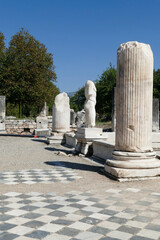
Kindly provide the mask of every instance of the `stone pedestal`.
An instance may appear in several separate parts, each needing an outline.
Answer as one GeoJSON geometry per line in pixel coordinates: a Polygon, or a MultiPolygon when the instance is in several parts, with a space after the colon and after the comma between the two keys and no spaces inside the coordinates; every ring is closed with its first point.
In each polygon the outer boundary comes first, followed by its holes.
{"type": "Polygon", "coordinates": [[[153,77],[153,55],[150,46],[146,44],[135,42],[127,42],[129,43],[122,44],[118,50],[117,55],[117,74],[116,97],[116,132],[115,149],[112,154],[113,158],[106,161],[105,169],[106,173],[110,174],[118,179],[123,178],[137,178],[152,176],[156,176],[160,174],[160,161],[155,158],[155,154],[152,149],[152,111],[153,77]]]}
{"type": "Polygon", "coordinates": [[[50,137],[47,138],[47,143],[50,144],[65,144],[66,140],[65,139],[65,134],[63,133],[54,133],[52,132],[50,137]]]}
{"type": "Polygon", "coordinates": [[[6,100],[5,96],[0,96],[0,133],[5,133],[5,120],[6,106],[6,100]]]}
{"type": "Polygon", "coordinates": [[[47,129],[48,127],[48,118],[46,117],[37,117],[36,120],[37,125],[37,129],[47,129]]]}
{"type": "Polygon", "coordinates": [[[48,128],[48,119],[49,118],[45,117],[38,116],[36,119],[37,126],[36,127],[35,131],[35,135],[39,136],[42,135],[50,135],[50,132],[48,128]]]}
{"type": "Polygon", "coordinates": [[[76,136],[75,138],[75,133],[71,132],[72,133],[66,133],[65,136],[65,140],[66,140],[65,144],[71,147],[75,148],[77,143],[76,136]]]}
{"type": "Polygon", "coordinates": [[[101,128],[78,128],[77,131],[76,136],[77,142],[75,150],[78,152],[83,154],[86,155],[89,153],[89,148],[92,147],[93,141],[96,140],[107,140],[108,137],[106,133],[103,133],[101,128]]]}
{"type": "Polygon", "coordinates": [[[49,136],[50,134],[50,130],[48,129],[35,129],[34,131],[34,135],[39,136],[49,136]]]}

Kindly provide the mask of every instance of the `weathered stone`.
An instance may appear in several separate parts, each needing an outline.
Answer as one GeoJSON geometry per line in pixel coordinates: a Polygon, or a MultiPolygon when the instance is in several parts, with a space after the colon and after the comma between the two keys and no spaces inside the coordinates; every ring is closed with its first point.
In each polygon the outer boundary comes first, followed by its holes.
{"type": "Polygon", "coordinates": [[[57,155],[62,156],[68,156],[65,152],[59,151],[57,154],[57,155]]]}
{"type": "Polygon", "coordinates": [[[77,112],[76,121],[77,128],[79,128],[83,126],[84,126],[85,122],[85,113],[84,109],[82,110],[77,112]]]}
{"type": "Polygon", "coordinates": [[[85,94],[86,100],[84,105],[85,115],[85,123],[86,127],[94,127],[95,125],[96,113],[95,109],[96,101],[96,89],[95,85],[92,81],[88,80],[85,85],[85,94]]]}
{"type": "Polygon", "coordinates": [[[70,125],[75,125],[76,114],[73,109],[70,109],[70,125]]]}
{"type": "Polygon", "coordinates": [[[135,42],[129,42],[121,45],[117,53],[117,74],[116,97],[116,132],[115,149],[112,154],[113,158],[106,160],[105,171],[117,178],[131,178],[149,176],[155,176],[160,174],[160,161],[155,158],[155,153],[152,148],[152,104],[153,82],[153,55],[150,46],[146,44],[135,42]],[[157,169],[154,172],[153,169],[157,169]]]}
{"type": "Polygon", "coordinates": [[[93,140],[107,140],[108,136],[108,134],[107,133],[103,133],[101,128],[78,128],[76,134],[77,144],[75,149],[77,152],[81,152],[82,154],[87,155],[90,147],[90,145],[92,149],[93,140]]]}
{"type": "Polygon", "coordinates": [[[47,143],[50,144],[65,144],[66,140],[65,142],[65,137],[64,133],[58,133],[54,132],[56,133],[52,132],[51,135],[53,135],[47,138],[47,143]]]}
{"type": "Polygon", "coordinates": [[[93,152],[93,141],[96,140],[104,140],[108,137],[106,133],[103,133],[101,128],[94,128],[95,124],[96,113],[95,109],[96,101],[96,88],[93,82],[89,80],[86,82],[85,89],[85,94],[86,100],[84,105],[85,113],[85,127],[78,127],[77,130],[76,134],[77,144],[75,148],[76,151],[81,153],[85,155],[94,153],[93,152]]]}
{"type": "Polygon", "coordinates": [[[65,136],[66,141],[66,145],[73,147],[75,147],[77,143],[76,136],[75,138],[75,133],[66,133],[65,136]]]}
{"type": "Polygon", "coordinates": [[[36,122],[37,124],[34,134],[38,136],[43,135],[50,135],[50,132],[48,128],[48,122],[47,111],[47,107],[46,102],[45,102],[43,107],[38,117],[36,117],[36,122]]]}
{"type": "Polygon", "coordinates": [[[160,174],[160,168],[141,169],[127,169],[111,167],[107,165],[105,165],[105,169],[106,173],[107,173],[114,177],[120,181],[124,181],[122,180],[125,179],[125,181],[130,180],[138,180],[135,178],[139,178],[139,180],[145,178],[143,179],[147,179],[147,177],[159,176],[160,174]]]}
{"type": "Polygon", "coordinates": [[[93,157],[100,158],[106,160],[108,159],[106,158],[110,158],[112,157],[112,153],[114,149],[114,145],[103,140],[94,140],[93,143],[93,157]]]}
{"type": "Polygon", "coordinates": [[[51,131],[52,129],[52,116],[47,116],[48,120],[48,127],[51,131]]]}
{"type": "Polygon", "coordinates": [[[67,94],[63,92],[63,93],[58,94],[55,99],[55,102],[53,108],[52,131],[55,132],[62,132],[64,133],[70,131],[70,111],[69,98],[67,94]]]}
{"type": "Polygon", "coordinates": [[[116,141],[115,150],[128,151],[141,152],[152,151],[152,104],[153,82],[153,55],[150,46],[146,44],[135,42],[127,42],[129,43],[122,44],[118,50],[117,55],[117,80],[116,89],[117,87],[116,96],[116,120],[118,124],[116,131],[116,141]]]}
{"type": "Polygon", "coordinates": [[[32,120],[28,120],[22,119],[24,120],[5,120],[5,125],[7,134],[8,133],[22,133],[26,132],[30,134],[33,134],[34,130],[36,127],[36,122],[32,120]]]}
{"type": "Polygon", "coordinates": [[[37,129],[47,129],[48,127],[48,118],[46,117],[37,117],[36,120],[37,125],[37,129]]]}
{"type": "Polygon", "coordinates": [[[76,138],[89,138],[87,139],[97,138],[97,137],[99,138],[103,136],[103,133],[102,128],[79,128],[77,129],[76,138]]]}
{"type": "Polygon", "coordinates": [[[0,132],[5,131],[5,120],[6,106],[6,100],[5,96],[0,96],[0,132]]]}
{"type": "Polygon", "coordinates": [[[50,133],[49,129],[35,129],[35,130],[34,134],[38,136],[45,136],[50,135],[50,133]]]}

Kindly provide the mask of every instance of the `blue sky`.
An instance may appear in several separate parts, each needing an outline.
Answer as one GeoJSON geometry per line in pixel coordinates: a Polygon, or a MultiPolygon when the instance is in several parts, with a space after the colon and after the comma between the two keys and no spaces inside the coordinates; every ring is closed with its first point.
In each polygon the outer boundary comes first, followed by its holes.
{"type": "Polygon", "coordinates": [[[85,84],[86,80],[96,80],[108,66],[110,62],[116,67],[116,51],[120,44],[129,41],[137,41],[150,44],[154,55],[154,69],[160,68],[160,0],[69,0],[0,0],[1,13],[0,16],[0,32],[4,33],[6,40],[6,47],[14,34],[22,27],[29,31],[34,37],[46,46],[49,52],[53,53],[54,57],[55,70],[57,75],[57,85],[61,91],[69,92],[76,91],[85,84]]]}

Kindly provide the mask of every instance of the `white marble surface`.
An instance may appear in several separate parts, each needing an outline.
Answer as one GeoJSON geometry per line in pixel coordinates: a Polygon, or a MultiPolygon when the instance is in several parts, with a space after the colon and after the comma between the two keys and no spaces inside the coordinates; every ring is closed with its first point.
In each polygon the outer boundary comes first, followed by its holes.
{"type": "Polygon", "coordinates": [[[52,126],[52,131],[55,132],[62,132],[64,133],[70,131],[70,109],[69,98],[67,94],[68,93],[63,92],[63,93],[58,94],[55,99],[55,102],[53,106],[53,112],[52,117],[53,115],[52,126]]]}
{"type": "Polygon", "coordinates": [[[153,54],[149,45],[147,44],[135,42],[126,42],[128,43],[121,44],[117,52],[117,70],[116,93],[116,122],[115,145],[115,149],[112,154],[112,158],[106,160],[105,169],[106,172],[117,178],[131,178],[152,177],[160,175],[160,162],[152,148],[152,113],[153,79],[153,54]]]}
{"type": "Polygon", "coordinates": [[[116,95],[116,119],[117,123],[116,132],[116,139],[115,150],[127,151],[140,152],[152,151],[152,105],[153,83],[153,56],[152,51],[149,45],[147,44],[136,42],[126,42],[128,43],[121,44],[118,50],[117,55],[117,72],[116,95]]]}
{"type": "Polygon", "coordinates": [[[95,109],[96,101],[96,89],[95,85],[92,81],[88,80],[85,85],[85,94],[86,100],[84,105],[85,115],[85,123],[86,127],[94,127],[95,125],[96,113],[95,109]]]}

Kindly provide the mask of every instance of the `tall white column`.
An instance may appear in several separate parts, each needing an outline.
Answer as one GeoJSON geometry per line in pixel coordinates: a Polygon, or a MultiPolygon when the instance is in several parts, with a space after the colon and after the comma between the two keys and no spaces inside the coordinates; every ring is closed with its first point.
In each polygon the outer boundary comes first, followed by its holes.
{"type": "Polygon", "coordinates": [[[153,55],[150,46],[146,44],[135,42],[127,42],[129,43],[122,44],[118,50],[117,55],[117,86],[116,116],[118,124],[116,130],[116,141],[115,150],[127,151],[134,152],[143,152],[152,151],[152,110],[153,68],[153,55]]]}
{"type": "Polygon", "coordinates": [[[113,159],[106,161],[105,171],[118,178],[154,176],[159,174],[160,161],[155,158],[155,153],[152,149],[152,106],[153,84],[153,55],[150,46],[147,44],[136,42],[126,42],[128,43],[121,44],[117,52],[117,72],[116,95],[116,135],[115,150],[113,153],[113,159]]]}

